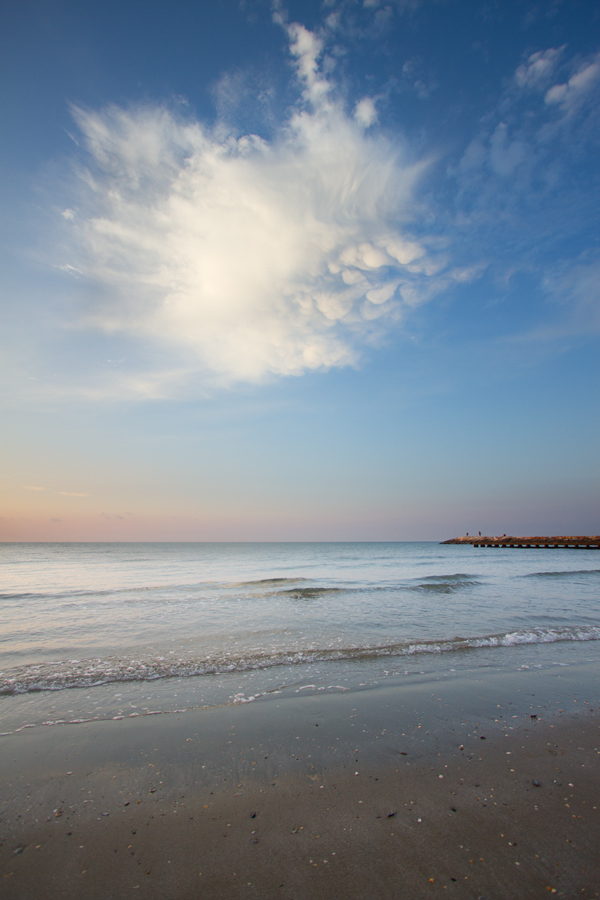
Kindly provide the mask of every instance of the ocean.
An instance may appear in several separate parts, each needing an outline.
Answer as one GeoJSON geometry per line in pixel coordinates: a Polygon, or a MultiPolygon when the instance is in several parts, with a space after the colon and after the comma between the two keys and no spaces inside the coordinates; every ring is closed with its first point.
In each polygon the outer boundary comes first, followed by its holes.
{"type": "Polygon", "coordinates": [[[365,543],[41,543],[0,545],[0,731],[4,737],[29,727],[174,713],[205,707],[263,701],[275,696],[370,689],[384,683],[397,684],[424,677],[447,678],[456,673],[565,666],[598,659],[600,651],[600,552],[593,550],[539,549],[491,549],[423,542],[365,543]]]}

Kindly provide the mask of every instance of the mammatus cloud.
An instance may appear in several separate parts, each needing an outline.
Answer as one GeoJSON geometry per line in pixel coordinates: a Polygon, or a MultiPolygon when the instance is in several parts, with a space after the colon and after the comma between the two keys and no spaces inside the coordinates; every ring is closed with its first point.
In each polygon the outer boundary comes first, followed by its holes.
{"type": "Polygon", "coordinates": [[[319,64],[323,50],[320,38],[299,24],[286,24],[281,17],[301,90],[301,99],[270,143],[253,134],[237,137],[176,116],[164,107],[73,109],[90,157],[88,167],[80,173],[80,197],[63,213],[69,248],[61,267],[95,286],[84,325],[110,333],[125,333],[175,352],[176,366],[142,376],[130,389],[158,396],[173,390],[176,383],[197,373],[227,383],[355,364],[365,343],[374,340],[400,318],[406,308],[422,302],[452,282],[471,277],[468,272],[450,270],[446,259],[425,239],[416,239],[414,188],[427,163],[408,160],[402,148],[369,129],[378,117],[373,99],[364,97],[349,114],[319,64]]]}

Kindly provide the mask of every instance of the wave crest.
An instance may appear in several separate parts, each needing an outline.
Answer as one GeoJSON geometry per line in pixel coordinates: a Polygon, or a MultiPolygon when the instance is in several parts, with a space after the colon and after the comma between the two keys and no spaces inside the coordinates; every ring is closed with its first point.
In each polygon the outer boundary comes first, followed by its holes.
{"type": "Polygon", "coordinates": [[[600,569],[586,569],[582,570],[575,570],[553,571],[538,572],[526,574],[525,578],[566,578],[576,576],[581,576],[600,575],[600,569]]]}

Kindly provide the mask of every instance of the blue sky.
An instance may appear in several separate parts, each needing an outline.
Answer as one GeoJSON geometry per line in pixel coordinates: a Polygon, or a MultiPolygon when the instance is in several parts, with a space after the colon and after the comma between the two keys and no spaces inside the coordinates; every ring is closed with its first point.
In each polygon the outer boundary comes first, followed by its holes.
{"type": "Polygon", "coordinates": [[[6,3],[1,42],[3,139],[0,147],[2,219],[2,452],[0,540],[439,540],[459,533],[598,533],[598,477],[600,36],[600,12],[595,2],[458,2],[451,0],[348,0],[289,4],[234,0],[220,3],[6,3]]]}

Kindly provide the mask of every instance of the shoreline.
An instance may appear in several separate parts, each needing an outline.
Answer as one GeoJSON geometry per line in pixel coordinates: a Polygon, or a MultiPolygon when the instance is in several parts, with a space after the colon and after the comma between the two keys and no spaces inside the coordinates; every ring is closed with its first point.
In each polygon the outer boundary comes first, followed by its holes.
{"type": "Polygon", "coordinates": [[[421,683],[209,709],[169,716],[32,730],[0,743],[5,784],[0,855],[0,881],[6,900],[145,897],[159,900],[197,898],[279,898],[297,900],[357,898],[484,897],[488,900],[542,896],[597,897],[600,884],[598,786],[600,740],[595,666],[560,672],[477,673],[456,679],[424,679],[421,683]]]}
{"type": "Polygon", "coordinates": [[[501,675],[543,669],[550,680],[600,664],[600,643],[597,626],[587,626],[588,633],[577,638],[549,629],[546,635],[529,631],[508,634],[505,641],[499,635],[469,639],[457,637],[452,640],[406,643],[410,653],[379,652],[371,647],[369,653],[351,653],[336,659],[303,660],[299,663],[225,672],[106,682],[95,685],[79,685],[57,690],[32,690],[20,693],[0,695],[0,742],[34,728],[64,727],[68,725],[186,713],[232,704],[237,705],[298,697],[302,694],[355,693],[365,689],[393,687],[409,694],[417,683],[447,679],[461,685],[461,680],[490,676],[495,672],[501,675]],[[597,632],[591,638],[589,633],[592,628],[597,632]]]}

